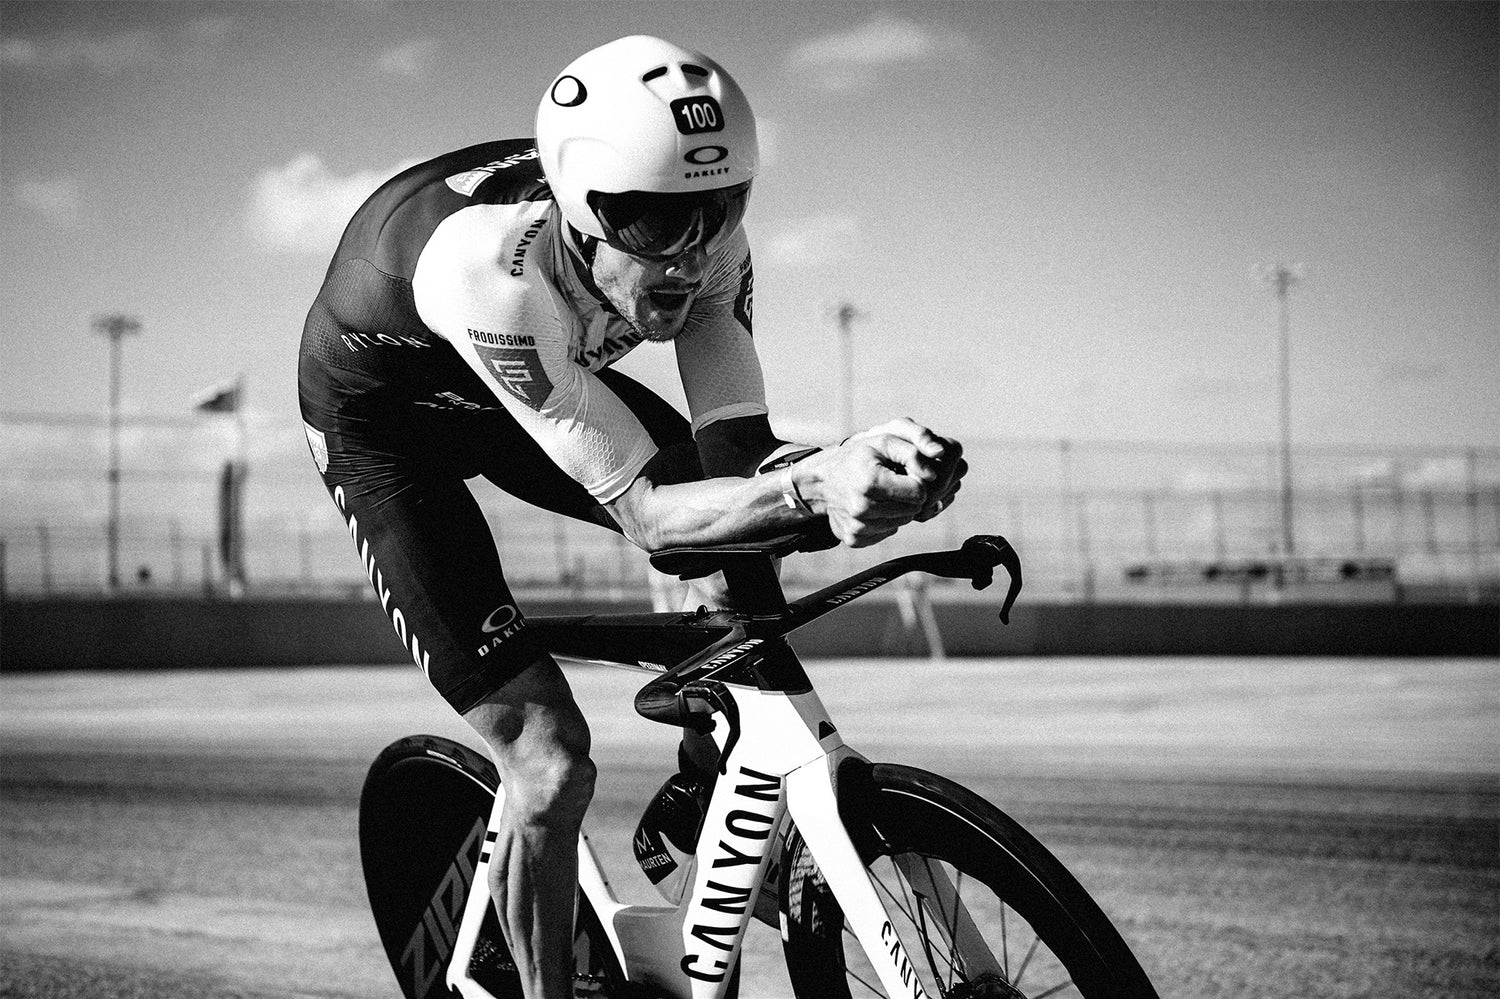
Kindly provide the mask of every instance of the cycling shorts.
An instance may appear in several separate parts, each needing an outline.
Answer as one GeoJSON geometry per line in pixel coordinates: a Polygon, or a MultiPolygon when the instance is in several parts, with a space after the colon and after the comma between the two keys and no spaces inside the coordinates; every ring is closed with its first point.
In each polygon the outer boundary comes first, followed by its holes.
{"type": "MultiPolygon", "coordinates": [[[[481,475],[507,493],[541,509],[620,531],[607,509],[555,464],[499,404],[474,409],[426,407],[373,390],[350,391],[341,372],[313,362],[304,354],[300,380],[302,413],[311,449],[325,483],[346,521],[361,563],[401,641],[442,697],[460,714],[467,711],[546,654],[530,637],[523,614],[507,583],[490,527],[464,480],[481,475]]],[[[640,419],[677,481],[703,478],[688,421],[658,395],[623,374],[605,368],[597,375],[640,419]]],[[[519,549],[506,556],[524,560],[530,554],[519,549]]]]}

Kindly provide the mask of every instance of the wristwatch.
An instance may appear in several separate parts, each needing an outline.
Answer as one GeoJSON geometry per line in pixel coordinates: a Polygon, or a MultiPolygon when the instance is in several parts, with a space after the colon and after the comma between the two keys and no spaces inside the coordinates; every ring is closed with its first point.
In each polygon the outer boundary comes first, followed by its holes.
{"type": "Polygon", "coordinates": [[[774,453],[770,460],[760,466],[757,474],[762,475],[780,471],[781,475],[781,489],[783,502],[789,508],[809,516],[815,515],[813,509],[801,495],[793,478],[791,466],[821,451],[819,446],[774,453]]]}

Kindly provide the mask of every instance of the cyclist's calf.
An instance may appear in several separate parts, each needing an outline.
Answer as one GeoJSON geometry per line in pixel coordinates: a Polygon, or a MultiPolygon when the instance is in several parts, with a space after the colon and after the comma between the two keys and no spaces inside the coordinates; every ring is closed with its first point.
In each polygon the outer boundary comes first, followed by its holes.
{"type": "Polygon", "coordinates": [[[589,756],[590,740],[587,724],[558,665],[545,656],[463,715],[488,744],[499,774],[503,796],[498,799],[486,839],[494,845],[488,875],[488,887],[525,994],[530,999],[552,998],[570,994],[571,928],[577,879],[577,836],[595,788],[596,768],[589,756]]]}

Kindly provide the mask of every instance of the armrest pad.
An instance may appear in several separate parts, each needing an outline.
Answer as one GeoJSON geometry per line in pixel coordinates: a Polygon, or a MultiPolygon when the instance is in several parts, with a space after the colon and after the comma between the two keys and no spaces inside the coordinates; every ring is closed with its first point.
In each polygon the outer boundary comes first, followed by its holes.
{"type": "Polygon", "coordinates": [[[714,546],[669,548],[650,554],[650,564],[659,571],[685,579],[701,578],[737,563],[762,561],[768,557],[779,558],[800,551],[818,551],[836,546],[838,542],[826,525],[826,520],[819,518],[807,531],[750,541],[740,541],[714,546]]]}

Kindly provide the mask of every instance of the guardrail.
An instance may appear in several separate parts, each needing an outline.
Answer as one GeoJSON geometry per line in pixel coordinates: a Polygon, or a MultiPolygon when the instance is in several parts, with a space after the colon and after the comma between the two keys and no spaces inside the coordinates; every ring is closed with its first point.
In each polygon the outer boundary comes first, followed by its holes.
{"type": "MultiPolygon", "coordinates": [[[[1296,452],[1295,551],[1283,551],[1275,456],[1263,446],[997,440],[967,442],[972,470],[954,511],[926,525],[914,525],[881,548],[881,556],[948,544],[979,531],[1004,532],[1027,557],[1029,589],[1062,601],[1209,599],[1248,602],[1294,599],[1406,600],[1427,597],[1484,602],[1500,594],[1500,449],[1305,448],[1296,452]]],[[[107,590],[103,420],[80,417],[35,419],[0,413],[0,594],[96,593],[107,590]]],[[[178,418],[128,421],[123,446],[118,544],[119,594],[221,593],[228,590],[220,531],[222,465],[231,449],[222,421],[178,418]]],[[[296,422],[253,418],[241,544],[247,592],[360,593],[369,588],[342,522],[303,452],[296,422]]],[[[515,589],[617,598],[639,594],[651,584],[644,558],[619,536],[522,505],[480,481],[475,485],[515,589]]],[[[787,562],[789,586],[815,585],[869,562],[868,553],[835,551],[787,562]]]]}

